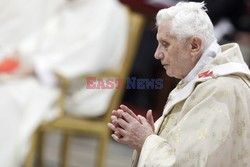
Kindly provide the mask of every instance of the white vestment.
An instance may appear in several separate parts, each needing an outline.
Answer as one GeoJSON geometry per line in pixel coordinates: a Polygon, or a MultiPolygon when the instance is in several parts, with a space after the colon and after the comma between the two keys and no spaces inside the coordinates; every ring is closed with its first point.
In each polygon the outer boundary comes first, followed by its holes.
{"type": "Polygon", "coordinates": [[[170,94],[162,115],[155,124],[156,129],[156,133],[147,137],[142,148],[140,155],[135,152],[133,159],[132,166],[145,167],[237,167],[250,166],[250,85],[250,73],[248,67],[244,62],[238,44],[232,44],[222,45],[221,50],[217,50],[214,42],[209,48],[208,52],[205,52],[193,70],[177,86],[170,94]]]}
{"type": "MultiPolygon", "coordinates": [[[[22,61],[33,64],[38,78],[32,76],[28,77],[17,78],[2,74],[0,76],[0,110],[1,114],[0,155],[0,166],[11,167],[15,167],[20,166],[27,152],[30,138],[37,126],[43,121],[56,115],[56,107],[55,103],[59,96],[59,90],[56,86],[57,82],[54,72],[62,74],[70,79],[75,78],[81,74],[97,72],[106,68],[117,68],[122,61],[127,40],[128,28],[128,21],[126,9],[115,0],[51,0],[10,0],[8,1],[0,0],[0,9],[3,9],[0,14],[0,50],[0,60],[17,50],[21,56],[22,61]]],[[[86,90],[83,84],[82,88],[76,93],[70,96],[66,107],[70,113],[79,116],[97,116],[103,114],[107,101],[111,98],[112,90],[86,90]],[[85,110],[91,108],[93,110],[85,110]]]]}

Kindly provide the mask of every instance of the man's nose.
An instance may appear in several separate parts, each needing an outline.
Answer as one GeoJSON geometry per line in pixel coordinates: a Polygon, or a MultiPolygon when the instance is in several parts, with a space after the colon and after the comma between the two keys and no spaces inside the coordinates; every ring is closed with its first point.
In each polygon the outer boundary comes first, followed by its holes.
{"type": "Polygon", "coordinates": [[[158,60],[162,59],[163,57],[163,53],[157,48],[155,52],[154,57],[158,60]]]}

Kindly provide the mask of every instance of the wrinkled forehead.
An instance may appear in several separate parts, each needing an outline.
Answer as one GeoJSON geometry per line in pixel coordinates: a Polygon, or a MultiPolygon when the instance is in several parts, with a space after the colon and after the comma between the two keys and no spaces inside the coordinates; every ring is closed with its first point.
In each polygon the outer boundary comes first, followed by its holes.
{"type": "Polygon", "coordinates": [[[157,33],[156,37],[159,41],[160,38],[165,39],[175,39],[177,38],[170,33],[171,29],[171,23],[169,22],[162,22],[158,25],[157,29],[157,33]]]}

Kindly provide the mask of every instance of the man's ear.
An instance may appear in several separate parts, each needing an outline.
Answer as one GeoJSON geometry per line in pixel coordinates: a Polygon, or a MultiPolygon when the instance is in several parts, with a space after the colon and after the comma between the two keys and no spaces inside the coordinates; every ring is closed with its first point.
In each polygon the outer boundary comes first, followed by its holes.
{"type": "Polygon", "coordinates": [[[196,54],[201,52],[202,48],[201,49],[202,43],[202,39],[200,37],[196,36],[195,36],[191,38],[191,50],[192,54],[196,54]]]}

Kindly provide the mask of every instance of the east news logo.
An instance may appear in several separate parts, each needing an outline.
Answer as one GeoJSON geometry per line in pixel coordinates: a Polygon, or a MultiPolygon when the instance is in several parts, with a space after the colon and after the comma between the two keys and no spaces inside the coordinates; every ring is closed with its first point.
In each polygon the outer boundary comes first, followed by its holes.
{"type": "Polygon", "coordinates": [[[87,82],[86,89],[122,89],[124,85],[126,86],[126,90],[127,89],[162,89],[163,87],[163,80],[162,78],[152,79],[137,79],[136,77],[126,78],[126,82],[123,80],[125,79],[113,78],[108,78],[104,79],[93,77],[88,77],[86,78],[87,82]],[[125,84],[126,83],[126,85],[125,84]]]}

